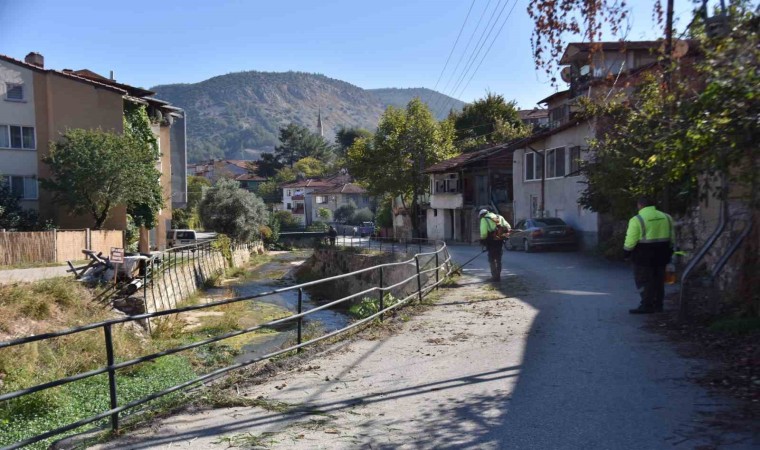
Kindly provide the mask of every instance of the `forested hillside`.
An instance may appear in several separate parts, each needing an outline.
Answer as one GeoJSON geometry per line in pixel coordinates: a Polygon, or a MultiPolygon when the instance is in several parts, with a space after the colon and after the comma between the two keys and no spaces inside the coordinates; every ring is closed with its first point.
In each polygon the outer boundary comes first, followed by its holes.
{"type": "MultiPolygon", "coordinates": [[[[188,159],[195,161],[212,157],[249,159],[254,158],[262,151],[271,151],[277,143],[278,128],[293,121],[317,132],[317,119],[320,109],[325,137],[332,142],[336,128],[353,126],[374,130],[381,115],[387,105],[402,106],[416,96],[430,97],[432,105],[443,95],[426,89],[389,89],[365,90],[354,85],[322,75],[299,72],[278,73],[249,71],[218,76],[198,83],[164,85],[153,87],[159,97],[187,111],[188,159]]],[[[456,100],[445,97],[453,103],[462,104],[456,100]]]]}

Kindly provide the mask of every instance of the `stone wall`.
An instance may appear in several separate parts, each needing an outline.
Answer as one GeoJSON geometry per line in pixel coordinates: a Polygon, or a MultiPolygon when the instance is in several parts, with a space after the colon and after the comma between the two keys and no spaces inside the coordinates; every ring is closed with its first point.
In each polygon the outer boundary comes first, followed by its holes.
{"type": "MultiPolygon", "coordinates": [[[[313,255],[300,267],[296,274],[298,281],[302,282],[340,275],[378,265],[412,260],[408,263],[390,266],[382,268],[383,286],[391,286],[413,276],[409,281],[393,289],[390,293],[398,299],[417,291],[416,266],[413,254],[391,253],[373,253],[367,254],[329,248],[315,250],[313,255]]],[[[334,300],[375,287],[380,285],[380,267],[376,269],[336,280],[323,283],[308,289],[310,294],[313,298],[328,300],[334,300]]],[[[420,270],[435,268],[435,255],[430,255],[420,256],[420,270]]],[[[420,276],[423,288],[435,283],[435,271],[420,276]]],[[[439,254],[440,262],[443,263],[443,256],[439,254]]],[[[441,271],[439,276],[443,277],[445,272],[441,271]]],[[[379,295],[373,292],[372,296],[379,295]]],[[[362,300],[358,297],[356,301],[362,300]]]]}

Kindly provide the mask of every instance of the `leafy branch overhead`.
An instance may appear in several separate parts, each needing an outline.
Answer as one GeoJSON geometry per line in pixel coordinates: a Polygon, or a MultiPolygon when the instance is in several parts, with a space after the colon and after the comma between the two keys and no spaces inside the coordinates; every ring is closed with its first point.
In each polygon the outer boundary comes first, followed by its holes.
{"type": "MultiPolygon", "coordinates": [[[[536,68],[545,72],[553,84],[556,84],[557,64],[563,52],[568,39],[573,37],[580,41],[594,43],[602,40],[605,27],[615,39],[624,39],[624,34],[628,31],[626,21],[631,13],[626,0],[531,0],[527,9],[530,18],[534,21],[534,28],[531,37],[531,44],[536,68]]],[[[659,0],[653,2],[654,14],[658,23],[662,23],[662,8],[659,0]]]]}

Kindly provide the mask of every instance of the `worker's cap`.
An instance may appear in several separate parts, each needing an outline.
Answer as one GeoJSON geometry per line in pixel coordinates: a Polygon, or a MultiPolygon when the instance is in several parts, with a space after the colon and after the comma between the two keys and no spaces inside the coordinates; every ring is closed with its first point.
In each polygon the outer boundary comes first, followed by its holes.
{"type": "Polygon", "coordinates": [[[479,212],[479,216],[482,216],[488,213],[488,210],[486,209],[481,209],[479,212]]]}

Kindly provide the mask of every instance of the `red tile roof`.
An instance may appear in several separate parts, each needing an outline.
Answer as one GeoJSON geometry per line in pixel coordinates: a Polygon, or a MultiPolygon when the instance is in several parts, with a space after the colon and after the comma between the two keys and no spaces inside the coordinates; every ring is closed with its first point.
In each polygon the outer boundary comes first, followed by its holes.
{"type": "Polygon", "coordinates": [[[252,173],[243,173],[245,174],[236,175],[235,180],[242,181],[267,181],[267,179],[265,178],[252,173]]]}
{"type": "Polygon", "coordinates": [[[0,54],[0,59],[13,64],[32,70],[43,73],[50,73],[67,78],[86,83],[117,92],[121,94],[127,94],[127,90],[115,86],[83,77],[70,72],[60,71],[42,68],[13,58],[6,55],[0,54]]]}

